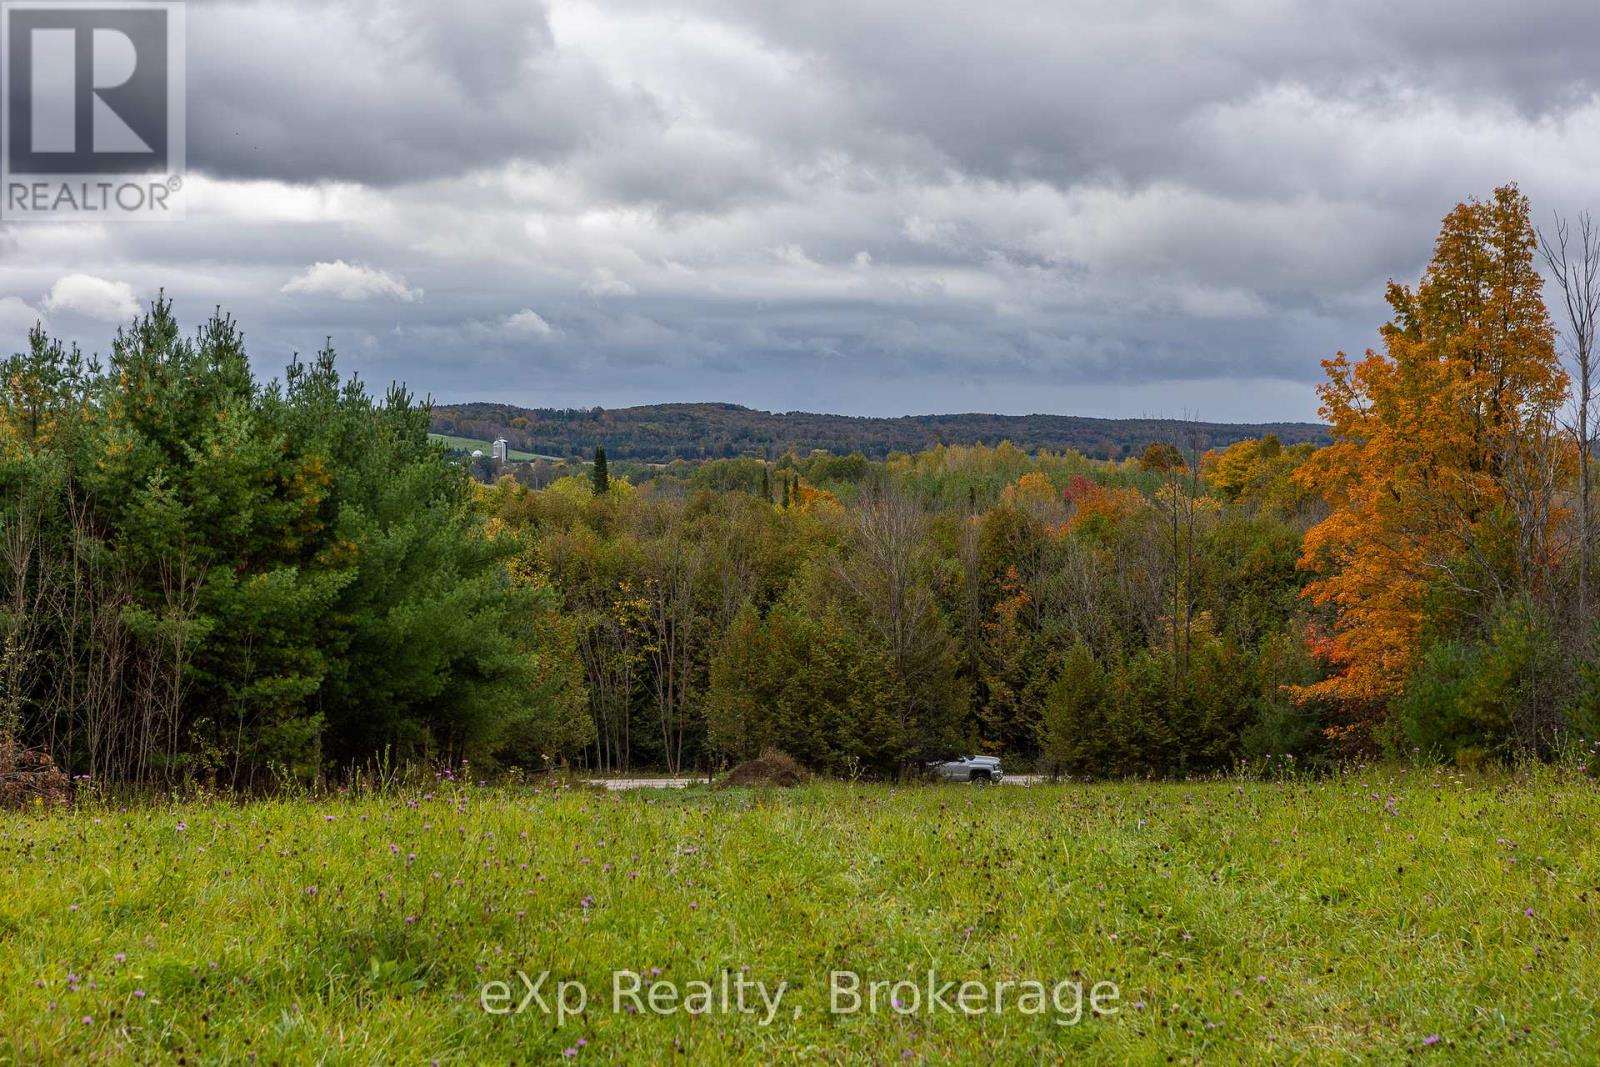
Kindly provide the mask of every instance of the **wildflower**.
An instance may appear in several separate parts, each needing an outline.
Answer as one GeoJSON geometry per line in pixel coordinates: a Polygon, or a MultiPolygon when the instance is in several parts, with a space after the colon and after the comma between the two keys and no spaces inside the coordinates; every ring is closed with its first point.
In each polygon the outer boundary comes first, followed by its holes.
{"type": "Polygon", "coordinates": [[[1534,916],[1534,909],[1530,907],[1527,907],[1524,912],[1525,916],[1530,918],[1534,916]]]}
{"type": "Polygon", "coordinates": [[[1433,1034],[1423,1038],[1423,1044],[1426,1046],[1431,1046],[1440,1042],[1441,1038],[1440,1034],[1433,1034]]]}
{"type": "Polygon", "coordinates": [[[188,828],[185,822],[179,821],[176,826],[177,831],[181,832],[185,832],[188,828]]]}
{"type": "Polygon", "coordinates": [[[114,960],[119,963],[125,962],[126,957],[125,953],[118,953],[114,954],[114,960]]]}
{"type": "Polygon", "coordinates": [[[147,995],[143,989],[135,989],[133,992],[133,996],[138,999],[142,999],[147,995]]]}

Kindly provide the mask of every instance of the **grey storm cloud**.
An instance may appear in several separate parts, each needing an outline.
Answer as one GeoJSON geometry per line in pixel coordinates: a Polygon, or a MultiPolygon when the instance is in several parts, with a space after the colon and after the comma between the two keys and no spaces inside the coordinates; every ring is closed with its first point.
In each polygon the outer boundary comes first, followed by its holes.
{"type": "Polygon", "coordinates": [[[350,368],[442,398],[581,405],[700,399],[864,413],[973,409],[1270,419],[1312,416],[1320,358],[1374,342],[1387,278],[1413,279],[1426,260],[1438,219],[1458,200],[1516,179],[1543,215],[1600,206],[1600,6],[1538,0],[1522,4],[1283,0],[998,0],[821,0],[799,5],[727,0],[455,0],[219,0],[189,5],[190,218],[178,225],[0,228],[0,328],[18,340],[30,315],[91,348],[105,348],[104,323],[55,293],[169,293],[192,318],[220,302],[244,324],[257,365],[268,374],[331,334],[350,368]]]}
{"type": "Polygon", "coordinates": [[[318,2],[193,4],[189,52],[191,165],[222,177],[358,181],[386,185],[464,172],[514,159],[561,158],[578,148],[598,124],[639,104],[598,77],[584,60],[556,49],[544,6],[527,0],[457,0],[451,3],[318,2]]]}

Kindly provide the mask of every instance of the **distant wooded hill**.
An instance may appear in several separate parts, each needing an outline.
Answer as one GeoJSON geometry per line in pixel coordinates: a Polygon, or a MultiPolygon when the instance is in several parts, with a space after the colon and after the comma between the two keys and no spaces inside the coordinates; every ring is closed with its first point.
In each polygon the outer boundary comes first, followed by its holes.
{"type": "Polygon", "coordinates": [[[1119,458],[1162,439],[1209,449],[1273,433],[1285,444],[1328,441],[1326,426],[1309,423],[1223,424],[1154,419],[1105,419],[1058,415],[1009,416],[977,413],[894,417],[859,417],[798,412],[774,413],[719,403],[665,404],[612,409],[531,409],[487,402],[435,406],[431,424],[435,433],[478,439],[506,438],[515,450],[585,460],[601,445],[611,459],[656,462],[762,454],[775,458],[786,452],[824,449],[841,454],[858,452],[877,460],[894,451],[914,452],[936,445],[997,444],[1004,439],[1026,449],[1077,450],[1089,456],[1119,458]]]}

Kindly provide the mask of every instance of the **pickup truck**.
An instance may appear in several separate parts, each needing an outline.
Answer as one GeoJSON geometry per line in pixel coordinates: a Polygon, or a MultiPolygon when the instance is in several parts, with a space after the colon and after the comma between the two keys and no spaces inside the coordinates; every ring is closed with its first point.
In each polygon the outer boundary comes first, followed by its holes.
{"type": "Polygon", "coordinates": [[[998,783],[1002,781],[1004,776],[999,758],[991,756],[966,756],[953,760],[935,763],[930,766],[931,773],[939,780],[966,782],[981,784],[998,783]]]}

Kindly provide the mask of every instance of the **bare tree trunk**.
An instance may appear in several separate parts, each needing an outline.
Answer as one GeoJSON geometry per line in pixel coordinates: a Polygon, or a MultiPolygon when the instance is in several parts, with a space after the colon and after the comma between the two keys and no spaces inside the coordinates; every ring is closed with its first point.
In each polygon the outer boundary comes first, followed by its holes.
{"type": "Polygon", "coordinates": [[[1553,240],[1539,233],[1540,248],[1552,279],[1561,293],[1569,358],[1572,363],[1575,391],[1573,416],[1569,429],[1576,442],[1579,466],[1577,484],[1579,499],[1578,509],[1576,606],[1578,627],[1585,641],[1589,636],[1588,595],[1591,553],[1595,529],[1591,492],[1591,471],[1595,434],[1591,410],[1596,374],[1595,332],[1600,315],[1600,231],[1587,211],[1578,217],[1575,236],[1568,221],[1557,215],[1553,240]]]}
{"type": "Polygon", "coordinates": [[[1169,443],[1175,459],[1163,472],[1164,484],[1156,499],[1161,510],[1171,577],[1169,639],[1172,654],[1173,684],[1180,685],[1187,673],[1193,636],[1198,500],[1201,491],[1199,439],[1196,427],[1186,424],[1169,443]]]}
{"type": "Polygon", "coordinates": [[[701,638],[697,631],[698,612],[695,600],[705,563],[705,549],[682,528],[678,514],[665,519],[665,527],[647,544],[647,594],[652,633],[648,653],[653,670],[656,701],[668,771],[675,774],[681,770],[692,704],[695,643],[701,638]]]}
{"type": "Polygon", "coordinates": [[[22,711],[33,673],[31,669],[36,653],[35,636],[39,622],[34,601],[39,592],[36,562],[39,546],[39,518],[34,491],[25,487],[11,513],[0,518],[0,559],[4,563],[5,597],[5,615],[0,632],[0,747],[8,754],[22,733],[22,711]]]}

